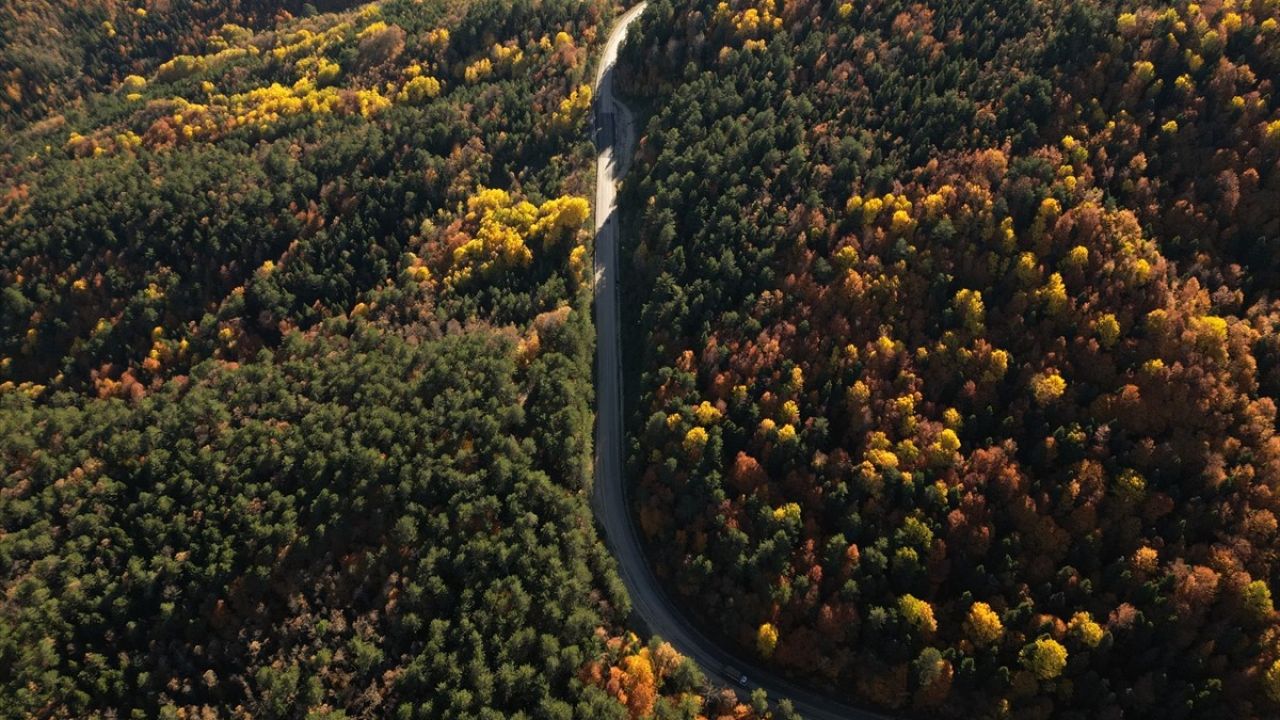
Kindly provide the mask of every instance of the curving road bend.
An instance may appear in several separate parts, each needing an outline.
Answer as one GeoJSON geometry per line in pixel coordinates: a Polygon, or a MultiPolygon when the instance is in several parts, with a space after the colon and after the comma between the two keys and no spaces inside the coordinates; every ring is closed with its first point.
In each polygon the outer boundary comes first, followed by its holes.
{"type": "Polygon", "coordinates": [[[618,18],[608,37],[595,81],[596,105],[593,126],[598,149],[595,212],[594,290],[597,349],[595,476],[592,505],[632,602],[634,619],[651,633],[659,635],[699,665],[714,684],[742,690],[736,675],[726,671],[731,667],[748,676],[747,691],[761,686],[773,701],[788,698],[806,720],[887,720],[886,716],[842,704],[802,688],[746,660],[732,656],[701,633],[670,602],[654,576],[632,518],[625,479],[620,336],[618,299],[619,257],[619,221],[616,203],[617,183],[626,171],[635,143],[634,119],[630,110],[615,97],[613,83],[617,54],[628,27],[646,7],[642,1],[618,18]]]}

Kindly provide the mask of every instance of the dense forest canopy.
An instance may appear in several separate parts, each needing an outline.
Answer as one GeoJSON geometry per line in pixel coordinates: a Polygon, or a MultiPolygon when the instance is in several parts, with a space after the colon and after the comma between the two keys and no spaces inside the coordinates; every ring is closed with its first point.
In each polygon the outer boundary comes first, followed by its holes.
{"type": "Polygon", "coordinates": [[[616,9],[590,0],[392,0],[373,4],[236,0],[53,3],[29,0],[0,8],[0,62],[6,142],[0,158],[0,673],[0,717],[615,718],[757,717],[764,700],[708,693],[700,672],[665,643],[623,632],[629,601],[593,525],[587,502],[591,451],[590,195],[593,148],[587,128],[591,62],[616,9]]]}
{"type": "Polygon", "coordinates": [[[60,385],[146,383],[205,357],[249,357],[293,328],[305,329],[336,312],[350,311],[375,289],[401,293],[439,286],[446,311],[459,318],[490,310],[500,323],[554,308],[575,292],[579,277],[564,267],[585,212],[576,198],[587,194],[586,104],[580,101],[588,58],[607,8],[575,2],[482,4],[452,8],[401,0],[336,15],[317,16],[258,31],[226,23],[203,41],[203,54],[172,56],[149,77],[126,75],[110,93],[20,133],[3,174],[11,179],[3,196],[0,340],[8,380],[60,385]],[[480,229],[495,202],[519,209],[502,227],[532,235],[513,239],[480,229]],[[467,288],[447,280],[473,263],[487,271],[467,288]],[[454,252],[474,238],[485,247],[454,252]],[[512,252],[496,252],[509,240],[512,252]]]}
{"type": "MultiPolygon", "coordinates": [[[[1271,597],[1279,581],[1280,439],[1275,434],[1280,378],[1280,4],[1273,0],[996,0],[652,0],[623,51],[620,81],[649,116],[623,197],[634,416],[631,453],[638,518],[662,580],[711,633],[762,663],[835,695],[901,714],[1017,718],[1265,718],[1280,715],[1280,620],[1271,597]]],[[[666,644],[624,632],[629,599],[591,521],[590,133],[592,63],[618,7],[596,0],[197,0],[17,0],[0,6],[0,579],[0,717],[761,718],[765,698],[710,694],[698,670],[666,644]]]]}
{"type": "Polygon", "coordinates": [[[623,215],[633,267],[627,285],[638,368],[633,453],[639,517],[668,587],[721,636],[776,668],[836,694],[897,712],[966,717],[1275,717],[1280,711],[1280,626],[1271,595],[1280,578],[1276,514],[1280,511],[1280,439],[1274,435],[1280,380],[1279,296],[1280,220],[1280,7],[1272,0],[1190,2],[883,0],[653,0],[622,51],[622,81],[652,112],[624,190],[623,215]]]}
{"type": "Polygon", "coordinates": [[[345,9],[359,4],[359,0],[183,0],[141,0],[131,3],[112,0],[11,0],[0,7],[0,120],[7,126],[16,127],[42,119],[69,102],[83,98],[85,94],[109,88],[129,74],[148,74],[177,52],[194,52],[203,46],[207,37],[227,23],[257,28],[294,15],[345,9]]]}
{"type": "Polygon", "coordinates": [[[490,709],[544,716],[573,699],[568,680],[601,649],[593,634],[613,606],[626,607],[602,550],[586,528],[583,503],[538,467],[518,394],[513,339],[481,330],[412,343],[358,321],[310,340],[294,335],[277,355],[237,367],[209,363],[134,403],[115,398],[80,404],[73,395],[41,408],[18,392],[4,395],[4,462],[23,482],[3,505],[7,528],[0,559],[14,569],[7,618],[5,694],[13,717],[53,707],[77,717],[99,708],[139,709],[146,718],[170,714],[182,706],[245,707],[269,717],[327,705],[366,714],[398,710],[425,716],[490,709]]]}

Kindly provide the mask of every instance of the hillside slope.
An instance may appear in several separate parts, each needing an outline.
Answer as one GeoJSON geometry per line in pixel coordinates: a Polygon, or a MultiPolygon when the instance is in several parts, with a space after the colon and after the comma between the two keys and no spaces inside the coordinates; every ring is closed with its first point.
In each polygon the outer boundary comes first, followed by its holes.
{"type": "Polygon", "coordinates": [[[614,9],[577,0],[265,4],[228,2],[19,4],[0,13],[2,37],[30,36],[30,18],[59,13],[43,43],[84,52],[85,83],[73,82],[82,60],[71,56],[39,100],[8,89],[9,133],[0,162],[0,668],[0,717],[524,718],[755,717],[732,693],[707,698],[700,672],[665,643],[625,632],[629,601],[590,519],[591,383],[589,69],[614,9]],[[103,13],[113,22],[125,56],[95,50],[103,13]]]}

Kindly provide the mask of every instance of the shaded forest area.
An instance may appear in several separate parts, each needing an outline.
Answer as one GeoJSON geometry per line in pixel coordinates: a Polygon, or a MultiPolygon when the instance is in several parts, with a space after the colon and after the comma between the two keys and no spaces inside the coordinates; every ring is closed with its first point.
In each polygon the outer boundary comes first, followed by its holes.
{"type": "Polygon", "coordinates": [[[782,672],[868,705],[921,716],[1049,718],[1264,718],[1280,714],[1280,627],[1272,598],[1278,575],[1280,311],[1274,289],[1280,276],[1280,115],[1274,82],[1280,75],[1280,9],[1274,1],[1142,2],[653,0],[623,50],[621,79],[632,95],[654,109],[622,196],[629,233],[631,318],[642,363],[632,456],[640,521],[666,582],[705,623],[782,672]]]}
{"type": "Polygon", "coordinates": [[[0,717],[519,718],[756,717],[764,702],[708,692],[699,670],[664,643],[623,633],[629,602],[587,507],[592,429],[589,194],[594,151],[587,132],[590,61],[614,13],[610,5],[575,0],[346,3],[150,2],[45,3],[32,0],[0,9],[7,141],[0,162],[0,671],[0,717]]]}

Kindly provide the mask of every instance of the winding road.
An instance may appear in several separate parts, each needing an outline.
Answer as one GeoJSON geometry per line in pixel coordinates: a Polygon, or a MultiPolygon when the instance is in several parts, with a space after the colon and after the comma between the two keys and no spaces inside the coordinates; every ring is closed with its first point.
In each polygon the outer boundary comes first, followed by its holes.
{"type": "Polygon", "coordinates": [[[671,603],[654,576],[632,518],[625,479],[621,365],[621,346],[618,299],[619,255],[619,219],[616,204],[616,187],[626,170],[634,148],[636,132],[632,112],[614,96],[613,80],[618,51],[628,27],[646,7],[643,1],[618,18],[608,38],[595,80],[596,106],[593,128],[598,148],[595,217],[594,290],[597,349],[597,420],[595,444],[595,480],[592,504],[633,604],[633,619],[651,634],[659,635],[697,663],[715,684],[742,690],[736,678],[725,670],[731,666],[748,677],[748,690],[763,687],[773,701],[787,698],[806,720],[887,720],[886,716],[848,706],[802,688],[719,647],[689,622],[671,603]]]}

